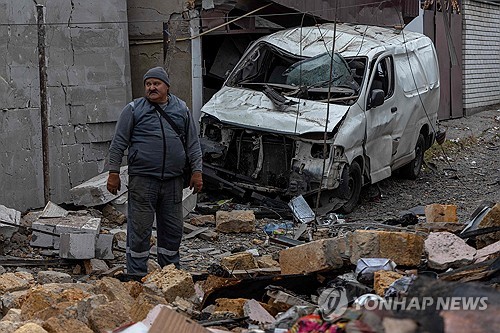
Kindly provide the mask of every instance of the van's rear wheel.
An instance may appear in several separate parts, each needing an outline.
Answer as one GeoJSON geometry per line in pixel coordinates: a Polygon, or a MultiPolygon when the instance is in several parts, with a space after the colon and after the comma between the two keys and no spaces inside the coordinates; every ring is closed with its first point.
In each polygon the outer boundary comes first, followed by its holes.
{"type": "Polygon", "coordinates": [[[415,150],[415,157],[410,163],[406,165],[401,168],[401,175],[406,178],[411,179],[415,179],[419,176],[423,163],[425,148],[425,139],[423,134],[419,134],[416,145],[415,150]]]}
{"type": "Polygon", "coordinates": [[[346,214],[351,213],[354,209],[358,203],[361,191],[362,185],[362,174],[360,166],[357,162],[353,162],[349,167],[348,188],[348,192],[345,197],[349,200],[339,209],[339,212],[346,214]]]}

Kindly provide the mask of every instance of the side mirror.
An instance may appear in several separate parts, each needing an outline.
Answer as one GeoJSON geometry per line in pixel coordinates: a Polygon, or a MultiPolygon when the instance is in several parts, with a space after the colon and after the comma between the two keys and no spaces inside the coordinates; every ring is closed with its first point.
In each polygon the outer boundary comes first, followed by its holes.
{"type": "Polygon", "coordinates": [[[384,102],[385,94],[383,90],[379,89],[373,89],[371,92],[368,104],[369,108],[373,108],[382,105],[384,102]]]}

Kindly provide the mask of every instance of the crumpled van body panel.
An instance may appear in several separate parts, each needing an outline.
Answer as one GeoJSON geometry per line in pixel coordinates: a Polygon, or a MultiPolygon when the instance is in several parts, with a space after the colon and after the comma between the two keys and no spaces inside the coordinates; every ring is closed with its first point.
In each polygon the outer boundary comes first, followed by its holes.
{"type": "Polygon", "coordinates": [[[344,206],[350,200],[358,201],[353,190],[368,182],[374,183],[390,176],[392,171],[421,157],[422,149],[428,148],[434,139],[439,101],[439,73],[436,54],[430,39],[421,34],[377,27],[340,24],[327,24],[319,26],[289,29],[259,39],[247,50],[222,87],[202,109],[201,138],[206,175],[221,189],[226,188],[240,195],[250,195],[254,197],[290,198],[301,194],[312,198],[321,190],[317,204],[324,212],[344,206]]]}

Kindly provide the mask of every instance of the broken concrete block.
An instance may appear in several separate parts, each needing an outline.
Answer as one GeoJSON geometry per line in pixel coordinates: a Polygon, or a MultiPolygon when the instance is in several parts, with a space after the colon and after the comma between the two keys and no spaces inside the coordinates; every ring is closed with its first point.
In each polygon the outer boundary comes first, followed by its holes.
{"type": "Polygon", "coordinates": [[[244,302],[243,310],[244,316],[249,318],[252,322],[260,324],[265,324],[274,323],[276,320],[260,303],[253,299],[244,302]]]}
{"type": "Polygon", "coordinates": [[[39,325],[34,323],[27,323],[17,329],[14,333],[49,333],[39,325]]]}
{"type": "Polygon", "coordinates": [[[88,320],[89,320],[89,327],[95,332],[106,332],[111,331],[123,324],[127,323],[132,321],[126,309],[121,302],[116,300],[102,305],[98,306],[90,312],[88,320]]]}
{"type": "Polygon", "coordinates": [[[107,264],[102,260],[93,258],[95,259],[85,260],[84,261],[85,273],[88,275],[96,275],[100,274],[109,270],[109,268],[107,264]]]}
{"type": "Polygon", "coordinates": [[[114,235],[110,234],[98,234],[96,238],[95,249],[95,258],[100,259],[109,260],[114,259],[113,248],[113,243],[114,235]]]}
{"type": "Polygon", "coordinates": [[[99,205],[103,205],[111,201],[127,191],[128,179],[128,165],[120,168],[121,188],[116,195],[111,194],[107,189],[107,182],[108,172],[103,173],[71,189],[70,192],[71,198],[73,203],[78,206],[82,206],[91,207],[99,205]]]}
{"type": "Polygon", "coordinates": [[[70,275],[66,273],[54,271],[40,271],[37,275],[37,281],[39,284],[58,283],[71,283],[73,279],[72,279],[71,275],[70,275]]]}
{"type": "Polygon", "coordinates": [[[325,271],[342,267],[343,263],[339,247],[340,238],[330,238],[311,242],[293,247],[280,251],[279,256],[279,261],[282,274],[305,274],[315,272],[325,271]]]}
{"type": "Polygon", "coordinates": [[[7,273],[0,275],[0,295],[7,293],[21,290],[28,289],[33,282],[34,282],[34,278],[32,274],[24,272],[16,272],[12,273],[7,273]]]}
{"type": "MultiPolygon", "coordinates": [[[[88,214],[83,214],[76,213],[68,215],[66,218],[59,218],[55,228],[55,233],[59,234],[68,233],[91,233],[95,235],[99,233],[100,229],[101,219],[99,218],[95,218],[88,214]]],[[[59,250],[60,244],[59,246],[60,238],[55,236],[54,241],[54,248],[59,250]]]]}
{"type": "Polygon", "coordinates": [[[427,223],[438,222],[458,222],[457,213],[457,207],[454,205],[450,205],[433,204],[425,206],[425,214],[427,223]]]}
{"type": "Polygon", "coordinates": [[[18,228],[14,226],[3,224],[1,222],[6,222],[10,224],[19,225],[21,217],[21,213],[15,209],[9,208],[3,205],[0,205],[0,230],[0,235],[2,235],[4,240],[7,240],[11,238],[14,232],[17,232],[18,228]]]}
{"type": "Polygon", "coordinates": [[[246,270],[258,268],[256,263],[252,254],[248,252],[240,252],[242,253],[237,253],[233,255],[222,258],[221,265],[225,267],[230,271],[237,270],[246,270]]]}
{"type": "Polygon", "coordinates": [[[279,262],[278,262],[272,258],[272,255],[263,255],[262,257],[256,258],[257,263],[259,268],[265,268],[280,267],[280,266],[279,262]]]}
{"type": "Polygon", "coordinates": [[[477,250],[476,254],[474,258],[474,262],[477,263],[481,262],[498,257],[500,256],[500,241],[496,241],[498,242],[489,245],[478,250],[477,250]]]}
{"type": "Polygon", "coordinates": [[[244,305],[248,300],[249,299],[239,298],[234,299],[226,298],[219,298],[215,301],[216,303],[216,307],[213,314],[217,314],[218,312],[229,313],[233,314],[237,317],[243,317],[244,313],[243,309],[244,305]]]}
{"type": "Polygon", "coordinates": [[[385,291],[392,283],[402,277],[403,277],[403,275],[393,271],[386,271],[382,270],[380,271],[374,272],[374,289],[377,295],[384,297],[385,291]]]}
{"type": "MultiPolygon", "coordinates": [[[[500,227],[500,203],[496,203],[491,209],[483,218],[479,224],[478,229],[486,228],[491,227],[500,227]]],[[[485,235],[481,235],[476,237],[476,245],[478,249],[482,248],[486,246],[494,243],[500,240],[500,231],[496,231],[498,232],[493,232],[485,235]]]]}
{"type": "Polygon", "coordinates": [[[184,298],[188,299],[195,294],[193,278],[188,272],[176,269],[172,263],[171,265],[166,266],[160,271],[155,271],[147,275],[143,280],[145,285],[150,284],[162,290],[165,299],[169,302],[173,302],[178,297],[184,298]]]}
{"type": "Polygon", "coordinates": [[[192,217],[190,220],[190,224],[197,226],[214,225],[215,225],[215,216],[213,215],[199,215],[192,217]]]}
{"type": "Polygon", "coordinates": [[[59,254],[61,258],[70,259],[92,259],[95,255],[95,243],[96,239],[94,234],[84,233],[65,233],[60,236],[60,247],[59,254]]]}
{"type": "Polygon", "coordinates": [[[69,332],[88,333],[94,333],[91,329],[82,322],[76,319],[70,318],[69,319],[62,316],[57,317],[52,317],[45,321],[41,326],[50,333],[65,333],[69,332]]]}
{"type": "Polygon", "coordinates": [[[249,210],[235,210],[231,211],[216,211],[216,230],[225,233],[249,233],[255,231],[255,216],[253,211],[249,210]]]}
{"type": "Polygon", "coordinates": [[[404,232],[393,232],[370,230],[356,230],[351,237],[351,263],[355,265],[360,258],[385,258],[390,259],[398,265],[409,266],[419,266],[424,247],[424,241],[422,236],[416,234],[404,232]]]}
{"type": "Polygon", "coordinates": [[[443,270],[450,268],[455,268],[472,263],[473,260],[476,253],[475,249],[466,244],[464,240],[454,234],[447,232],[430,233],[425,242],[425,251],[427,254],[429,267],[434,269],[443,270]]]}
{"type": "Polygon", "coordinates": [[[58,222],[57,220],[53,219],[47,219],[49,220],[43,219],[45,220],[37,220],[32,223],[32,230],[33,228],[32,236],[30,241],[30,245],[35,247],[39,247],[50,248],[54,247],[55,239],[60,237],[36,231],[38,230],[56,234],[55,233],[55,228],[58,222]]]}

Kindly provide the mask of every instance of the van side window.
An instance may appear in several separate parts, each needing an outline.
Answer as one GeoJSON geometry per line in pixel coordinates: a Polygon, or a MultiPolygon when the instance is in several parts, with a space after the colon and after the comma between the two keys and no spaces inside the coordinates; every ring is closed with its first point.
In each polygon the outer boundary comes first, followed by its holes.
{"type": "Polygon", "coordinates": [[[393,61],[392,57],[386,57],[380,61],[375,69],[374,80],[373,78],[372,85],[370,91],[377,89],[381,89],[384,91],[385,99],[389,98],[393,95],[394,89],[394,70],[393,61]]]}

